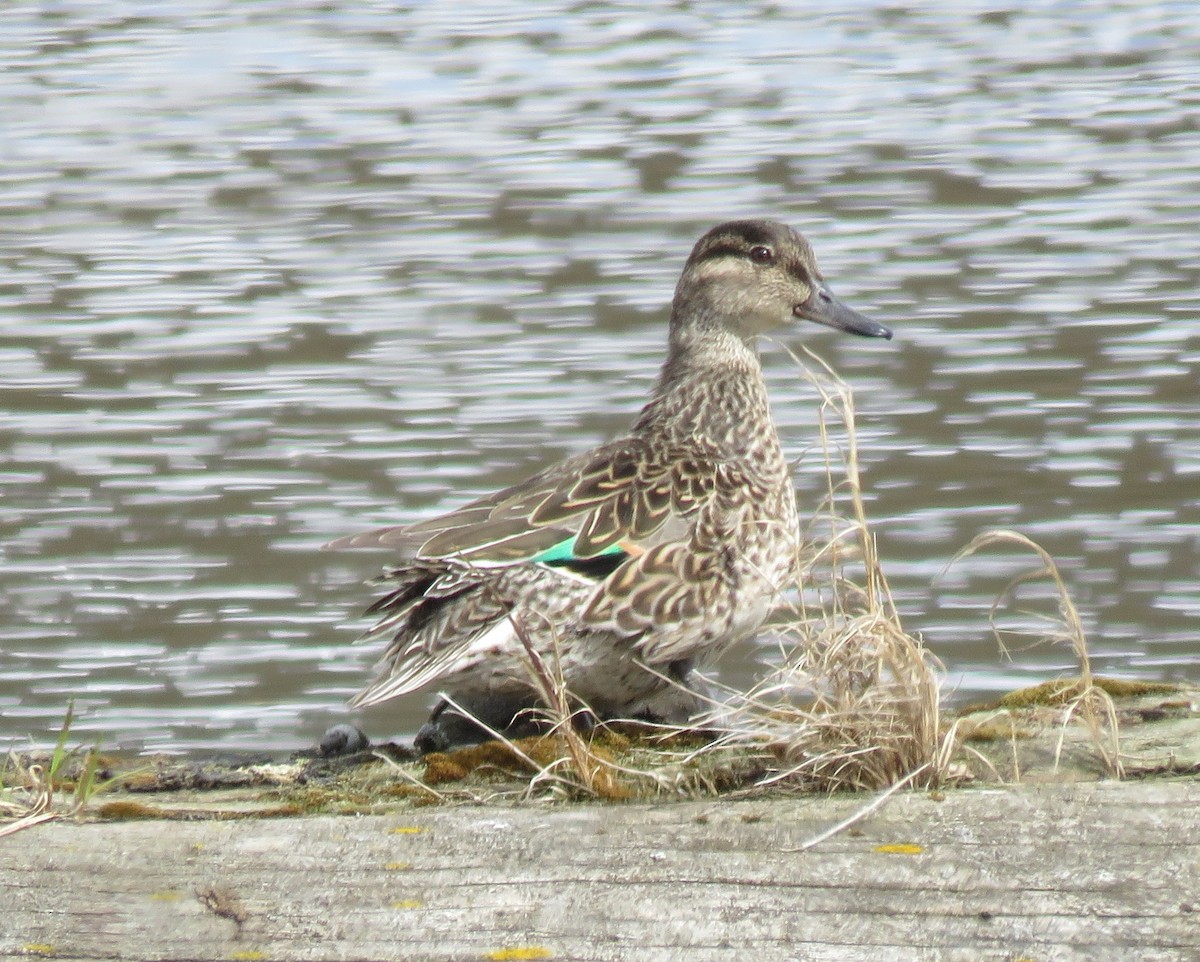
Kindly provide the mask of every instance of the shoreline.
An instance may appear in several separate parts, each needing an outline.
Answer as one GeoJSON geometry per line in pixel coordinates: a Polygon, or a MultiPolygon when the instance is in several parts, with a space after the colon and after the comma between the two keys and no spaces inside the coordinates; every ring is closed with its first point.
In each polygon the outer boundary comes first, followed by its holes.
{"type": "Polygon", "coordinates": [[[51,820],[0,838],[0,885],[8,904],[0,920],[0,957],[76,960],[645,959],[890,960],[1114,959],[1153,962],[1194,961],[1200,936],[1200,689],[1174,688],[1117,699],[1126,781],[1106,780],[1082,721],[1062,725],[1064,706],[1038,702],[985,708],[958,718],[965,759],[960,781],[933,789],[907,789],[810,848],[806,844],[869,807],[877,793],[734,792],[710,797],[603,802],[555,800],[551,793],[520,801],[517,777],[487,767],[431,786],[415,783],[454,755],[396,764],[361,756],[338,760],[223,766],[193,758],[97,793],[80,817],[51,820]]]}

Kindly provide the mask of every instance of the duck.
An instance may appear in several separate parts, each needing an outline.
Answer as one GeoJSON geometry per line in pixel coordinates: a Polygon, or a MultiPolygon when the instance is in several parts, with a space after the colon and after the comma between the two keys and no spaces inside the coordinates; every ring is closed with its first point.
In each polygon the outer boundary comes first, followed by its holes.
{"type": "Polygon", "coordinates": [[[677,723],[695,714],[708,697],[695,669],[759,630],[780,596],[798,580],[799,520],[795,488],[770,408],[756,340],[767,331],[808,322],[862,337],[892,339],[892,330],[839,301],[820,272],[808,240],[775,220],[751,219],[721,223],[699,238],[686,260],[672,299],[665,358],[649,400],[625,435],[546,467],[526,480],[433,518],[339,538],[327,547],[389,549],[398,558],[377,580],[385,589],[365,614],[375,620],[363,639],[387,641],[371,681],[348,704],[362,709],[436,685],[440,696],[414,741],[418,752],[440,751],[503,734],[527,734],[547,708],[544,669],[548,665],[580,717],[592,723],[628,719],[677,723]],[[543,664],[542,683],[531,669],[531,650],[543,664]]]}

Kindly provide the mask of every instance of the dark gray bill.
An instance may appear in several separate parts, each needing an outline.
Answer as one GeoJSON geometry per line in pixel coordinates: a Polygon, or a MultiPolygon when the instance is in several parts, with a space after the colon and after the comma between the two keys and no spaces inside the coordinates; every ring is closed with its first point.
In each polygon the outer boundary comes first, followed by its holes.
{"type": "Polygon", "coordinates": [[[792,309],[795,316],[861,336],[892,339],[892,331],[885,326],[863,315],[839,301],[825,285],[816,289],[808,300],[792,309]]]}

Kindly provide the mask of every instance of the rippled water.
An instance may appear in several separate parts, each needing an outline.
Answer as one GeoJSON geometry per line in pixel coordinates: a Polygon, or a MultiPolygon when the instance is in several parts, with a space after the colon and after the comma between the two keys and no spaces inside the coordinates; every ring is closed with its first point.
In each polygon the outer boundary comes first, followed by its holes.
{"type": "MultiPolygon", "coordinates": [[[[61,3],[0,10],[0,739],[46,743],[74,695],[80,731],[126,747],[302,746],[344,715],[343,700],[364,681],[373,652],[350,646],[378,553],[322,554],[317,546],[337,534],[443,510],[623,429],[646,396],[663,349],[666,304],[689,246],[706,227],[734,216],[771,214],[807,232],[836,291],[897,330],[891,345],[800,331],[855,387],[865,473],[886,570],[908,627],[924,634],[963,697],[1043,678],[1070,665],[1066,652],[1037,648],[1002,662],[988,633],[987,605],[1021,563],[1012,553],[991,553],[938,573],[981,530],[1012,526],[1038,539],[1061,563],[1089,628],[1100,671],[1200,678],[1200,244],[1200,24],[1190,3],[809,4],[802,18],[765,2],[700,12],[620,3],[418,4],[399,11],[367,3],[61,3]]],[[[763,348],[784,443],[799,456],[812,444],[815,398],[782,350],[763,348]]],[[[375,733],[415,729],[426,705],[420,696],[366,718],[375,733]]],[[[806,504],[822,490],[811,456],[798,471],[806,504]]],[[[728,677],[752,678],[754,660],[733,660],[728,677]]]]}

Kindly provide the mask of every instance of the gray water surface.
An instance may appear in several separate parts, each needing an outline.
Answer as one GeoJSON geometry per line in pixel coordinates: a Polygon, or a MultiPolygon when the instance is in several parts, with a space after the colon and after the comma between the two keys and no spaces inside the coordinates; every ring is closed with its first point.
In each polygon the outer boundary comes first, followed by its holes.
{"type": "MultiPolygon", "coordinates": [[[[662,355],[669,295],[690,245],[709,226],[732,217],[772,215],[806,232],[839,296],[896,329],[893,343],[862,342],[814,328],[780,334],[825,356],[855,389],[864,475],[884,565],[904,621],[943,659],[955,698],[979,696],[1070,670],[1068,651],[1042,647],[1000,656],[988,630],[988,605],[1025,560],[1006,550],[941,569],[961,547],[987,528],[1015,528],[1038,540],[1060,563],[1088,627],[1098,672],[1200,679],[1200,21],[1190,3],[884,3],[744,4],[717,9],[622,3],[459,4],[281,3],[63,3],[0,10],[0,743],[50,742],[72,696],[80,735],[131,748],[302,747],[347,715],[343,700],[364,683],[375,652],[351,646],[381,555],[318,550],[339,534],[443,511],[623,430],[646,398],[662,355]]],[[[821,498],[820,467],[812,455],[818,399],[781,348],[762,346],[776,414],[806,505],[821,498]]],[[[365,716],[376,735],[415,730],[428,704],[418,695],[365,716]]],[[[763,669],[751,651],[725,662],[725,679],[744,685],[763,669]]]]}

